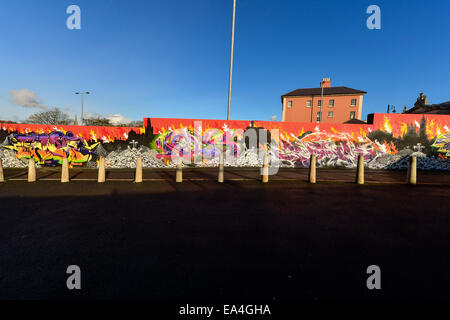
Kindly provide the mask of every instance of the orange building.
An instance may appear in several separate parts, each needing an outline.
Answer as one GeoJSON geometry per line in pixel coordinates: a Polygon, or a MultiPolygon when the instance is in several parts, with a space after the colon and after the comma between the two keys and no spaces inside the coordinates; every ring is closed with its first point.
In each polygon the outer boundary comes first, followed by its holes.
{"type": "Polygon", "coordinates": [[[298,89],[285,94],[281,96],[282,106],[282,121],[291,122],[343,123],[352,119],[357,119],[361,120],[363,97],[367,92],[346,87],[331,87],[331,83],[330,78],[323,78],[319,88],[314,88],[298,89]],[[322,92],[324,103],[321,102],[322,92]]]}

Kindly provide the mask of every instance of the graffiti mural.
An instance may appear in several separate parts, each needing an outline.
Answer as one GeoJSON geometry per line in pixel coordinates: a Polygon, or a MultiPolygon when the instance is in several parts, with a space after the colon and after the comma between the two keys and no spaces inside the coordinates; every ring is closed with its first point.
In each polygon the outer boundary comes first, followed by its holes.
{"type": "Polygon", "coordinates": [[[318,131],[306,135],[302,138],[292,137],[289,139],[283,139],[281,148],[280,157],[284,163],[293,166],[308,166],[311,154],[317,154],[319,165],[324,166],[340,166],[349,167],[356,166],[356,162],[359,154],[363,155],[366,161],[373,158],[381,152],[393,152],[391,146],[382,145],[376,142],[372,141],[366,137],[361,137],[356,140],[349,134],[345,133],[334,133],[330,134],[318,131]]]}
{"type": "Polygon", "coordinates": [[[55,131],[59,131],[63,133],[72,132],[74,136],[81,137],[86,140],[98,141],[99,140],[103,143],[113,142],[117,140],[128,140],[129,133],[133,132],[137,134],[144,134],[144,128],[130,127],[112,127],[90,126],[59,125],[48,125],[26,124],[22,124],[0,123],[0,130],[10,133],[20,133],[24,134],[33,133],[42,134],[46,133],[48,134],[55,131]]]}
{"type": "Polygon", "coordinates": [[[432,146],[438,149],[438,152],[442,153],[441,157],[450,157],[450,133],[446,133],[448,134],[440,134],[436,139],[433,145],[432,146]]]}
{"type": "MultiPolygon", "coordinates": [[[[227,140],[223,135],[230,130],[238,131],[242,134],[235,136],[234,147],[238,151],[234,165],[241,166],[243,161],[248,166],[257,166],[261,162],[249,161],[248,152],[248,145],[243,141],[248,130],[255,127],[262,128],[267,132],[277,128],[280,132],[275,144],[270,143],[270,153],[277,153],[281,166],[292,167],[308,167],[311,154],[316,154],[319,166],[328,167],[355,167],[358,155],[363,155],[367,167],[375,169],[403,169],[404,163],[399,161],[413,154],[422,158],[419,163],[428,163],[427,167],[448,167],[448,161],[439,161],[447,159],[448,155],[446,149],[445,134],[449,134],[450,116],[430,115],[375,114],[368,124],[334,124],[296,123],[264,121],[233,121],[147,118],[143,121],[150,130],[157,133],[154,148],[158,153],[158,157],[169,157],[174,154],[179,155],[186,155],[175,146],[202,157],[196,164],[206,166],[210,160],[208,155],[217,153],[220,149],[220,143],[227,140]],[[194,134],[195,122],[201,122],[204,129],[201,134],[194,134]],[[209,130],[215,130],[213,136],[217,138],[209,142],[209,130]]],[[[263,148],[258,143],[255,148],[263,148]]]]}
{"type": "Polygon", "coordinates": [[[18,159],[27,159],[32,158],[36,162],[42,165],[53,166],[62,163],[63,158],[68,158],[69,165],[74,166],[81,165],[89,161],[95,153],[92,151],[100,142],[94,143],[90,145],[81,137],[75,137],[72,132],[63,133],[58,130],[49,134],[38,134],[34,133],[24,134],[13,134],[7,138],[9,143],[3,147],[14,151],[18,159]]]}
{"type": "Polygon", "coordinates": [[[22,124],[9,124],[0,124],[0,156],[5,162],[6,166],[17,167],[22,167],[25,163],[27,159],[32,158],[37,163],[44,166],[54,166],[62,164],[62,159],[67,157],[70,166],[81,166],[97,160],[98,154],[94,151],[98,149],[99,145],[104,145],[121,141],[125,141],[129,138],[129,134],[143,134],[144,128],[108,127],[80,126],[66,126],[44,125],[22,124]],[[13,155],[15,159],[10,159],[13,155]]]}
{"type": "Polygon", "coordinates": [[[68,157],[72,166],[83,165],[96,168],[98,156],[104,156],[108,168],[133,168],[138,157],[142,158],[144,167],[153,168],[167,168],[176,166],[177,159],[181,157],[184,164],[199,167],[217,166],[219,153],[224,152],[226,166],[257,167],[262,164],[262,155],[267,151],[272,161],[281,167],[307,167],[312,154],[316,154],[319,167],[336,167],[351,168],[356,166],[358,155],[363,155],[367,167],[374,169],[405,169],[410,155],[417,155],[419,168],[427,169],[450,170],[450,115],[374,114],[369,116],[367,124],[330,124],[259,121],[144,118],[144,128],[91,127],[75,126],[49,126],[0,124],[0,143],[0,156],[7,166],[23,166],[25,162],[21,160],[31,157],[41,165],[55,166],[61,163],[63,157],[68,157]]]}
{"type": "Polygon", "coordinates": [[[241,141],[243,135],[239,133],[239,130],[231,130],[223,131],[219,129],[208,129],[203,132],[186,127],[170,131],[165,131],[155,137],[154,145],[156,150],[158,151],[157,158],[167,161],[175,156],[185,156],[200,158],[205,161],[217,158],[222,150],[229,153],[231,152],[234,157],[239,157],[245,147],[236,141],[241,141]]]}

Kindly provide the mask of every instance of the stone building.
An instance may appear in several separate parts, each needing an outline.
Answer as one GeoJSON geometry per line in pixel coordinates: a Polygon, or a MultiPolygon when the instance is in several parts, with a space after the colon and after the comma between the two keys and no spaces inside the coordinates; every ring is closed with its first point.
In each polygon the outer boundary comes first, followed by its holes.
{"type": "Polygon", "coordinates": [[[420,93],[419,98],[418,96],[417,100],[412,108],[403,111],[404,114],[450,114],[450,101],[445,102],[438,104],[429,104],[429,102],[426,96],[422,93],[420,93]]]}

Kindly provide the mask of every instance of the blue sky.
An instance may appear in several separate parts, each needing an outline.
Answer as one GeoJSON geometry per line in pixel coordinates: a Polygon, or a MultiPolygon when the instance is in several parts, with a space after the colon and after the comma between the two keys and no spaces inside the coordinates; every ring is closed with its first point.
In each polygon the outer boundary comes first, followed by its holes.
{"type": "MultiPolygon", "coordinates": [[[[123,0],[55,1],[3,1],[0,13],[0,119],[22,119],[41,109],[20,106],[12,101],[10,90],[28,89],[42,105],[62,108],[72,114],[80,111],[80,97],[75,95],[75,91],[87,90],[93,92],[85,100],[85,112],[105,115],[120,114],[129,119],[140,120],[144,117],[226,118],[232,5],[232,0],[185,0],[143,1],[123,0]],[[71,3],[81,7],[81,30],[67,30],[66,25],[66,9],[71,3]]],[[[330,77],[333,85],[350,87],[367,91],[363,104],[364,119],[368,113],[385,112],[387,104],[395,104],[400,111],[403,105],[411,107],[420,92],[424,92],[432,104],[450,100],[450,1],[364,0],[345,1],[237,0],[235,47],[231,119],[268,120],[274,115],[281,119],[280,95],[297,88],[318,87],[321,77],[330,77]],[[381,9],[381,30],[366,29],[366,7],[376,3],[381,9]]]]}

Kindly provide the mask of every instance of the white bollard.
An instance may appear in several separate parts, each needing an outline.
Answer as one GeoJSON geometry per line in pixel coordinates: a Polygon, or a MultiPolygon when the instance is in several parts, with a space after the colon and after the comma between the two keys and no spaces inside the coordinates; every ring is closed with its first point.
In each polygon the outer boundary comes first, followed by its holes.
{"type": "Polygon", "coordinates": [[[136,183],[142,183],[143,180],[142,175],[143,177],[142,168],[142,158],[138,156],[136,164],[135,182],[136,183]]]}
{"type": "Polygon", "coordinates": [[[269,180],[269,155],[267,151],[264,155],[263,163],[262,178],[262,183],[267,183],[269,180]]]}
{"type": "Polygon", "coordinates": [[[64,157],[62,163],[61,181],[61,183],[65,183],[69,182],[69,173],[68,158],[66,157],[64,157]]]}
{"type": "Polygon", "coordinates": [[[314,154],[312,154],[310,158],[309,176],[309,182],[312,183],[316,183],[316,162],[317,156],[314,154]]]}
{"type": "Polygon", "coordinates": [[[5,180],[4,181],[4,176],[2,164],[2,160],[0,158],[0,182],[4,182],[5,180]]]}
{"type": "Polygon", "coordinates": [[[106,180],[105,163],[105,158],[102,156],[101,155],[99,159],[98,176],[98,183],[104,183],[106,180]]]}
{"type": "Polygon", "coordinates": [[[35,182],[36,180],[36,171],[34,159],[30,156],[28,168],[28,182],[35,182]]]}
{"type": "Polygon", "coordinates": [[[183,181],[182,170],[182,158],[180,155],[177,160],[176,177],[176,181],[177,183],[181,183],[183,181]]]}
{"type": "Polygon", "coordinates": [[[364,184],[364,159],[363,155],[358,155],[357,170],[356,183],[359,184],[364,184]]]}
{"type": "Polygon", "coordinates": [[[415,156],[411,156],[408,169],[408,184],[413,184],[414,186],[417,182],[417,157],[415,156]]]}
{"type": "Polygon", "coordinates": [[[219,166],[218,181],[219,183],[223,183],[224,181],[224,156],[222,151],[219,155],[219,166]]]}

